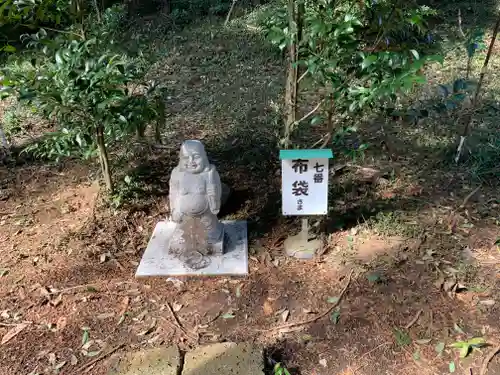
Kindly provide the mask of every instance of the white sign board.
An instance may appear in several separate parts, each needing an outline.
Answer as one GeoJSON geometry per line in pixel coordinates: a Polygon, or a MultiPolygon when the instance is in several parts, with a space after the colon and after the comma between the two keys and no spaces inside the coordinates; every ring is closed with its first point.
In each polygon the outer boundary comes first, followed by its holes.
{"type": "Polygon", "coordinates": [[[323,215],[327,214],[328,208],[328,172],[329,158],[307,158],[304,152],[304,156],[299,158],[282,158],[282,205],[283,215],[323,215]]]}

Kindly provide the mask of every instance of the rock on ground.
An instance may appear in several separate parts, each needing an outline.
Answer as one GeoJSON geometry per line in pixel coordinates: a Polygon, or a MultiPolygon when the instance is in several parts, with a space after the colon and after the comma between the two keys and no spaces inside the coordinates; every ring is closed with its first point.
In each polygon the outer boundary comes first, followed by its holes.
{"type": "Polygon", "coordinates": [[[190,352],[186,353],[182,375],[263,375],[264,366],[262,349],[258,348],[250,343],[243,343],[239,344],[233,343],[219,343],[200,347],[190,352]]]}
{"type": "Polygon", "coordinates": [[[145,350],[143,350],[128,354],[119,361],[109,373],[109,375],[178,375],[181,365],[181,358],[179,350],[177,346],[171,346],[145,350]]]}
{"type": "Polygon", "coordinates": [[[217,343],[200,347],[185,354],[184,362],[177,346],[158,348],[139,351],[127,354],[117,362],[107,375],[228,375],[264,375],[264,361],[262,349],[249,343],[217,343]]]}

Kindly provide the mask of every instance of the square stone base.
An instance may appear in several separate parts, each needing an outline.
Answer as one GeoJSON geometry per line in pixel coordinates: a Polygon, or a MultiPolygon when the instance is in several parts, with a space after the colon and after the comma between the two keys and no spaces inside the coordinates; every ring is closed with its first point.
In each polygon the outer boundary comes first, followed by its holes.
{"type": "Polygon", "coordinates": [[[194,270],[188,267],[180,260],[168,251],[170,240],[177,224],[169,221],[161,221],[156,226],[136,272],[136,277],[160,276],[219,275],[229,275],[242,276],[248,274],[248,255],[247,226],[246,221],[223,221],[225,235],[223,255],[210,255],[210,264],[205,268],[194,270]]]}

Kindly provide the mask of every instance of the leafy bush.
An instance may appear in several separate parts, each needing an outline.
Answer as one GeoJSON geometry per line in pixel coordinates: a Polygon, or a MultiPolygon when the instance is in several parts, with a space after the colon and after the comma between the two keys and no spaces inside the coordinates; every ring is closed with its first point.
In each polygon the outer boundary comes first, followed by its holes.
{"type": "Polygon", "coordinates": [[[425,79],[420,72],[428,61],[440,61],[439,57],[428,53],[432,48],[433,41],[426,28],[425,17],[433,13],[429,7],[406,7],[403,1],[395,0],[361,2],[352,0],[344,0],[315,2],[307,0],[298,0],[295,12],[299,14],[290,28],[287,9],[284,5],[264,20],[263,25],[269,40],[282,49],[293,43],[297,44],[298,65],[305,71],[300,79],[308,78],[322,95],[321,107],[326,114],[326,118],[318,115],[312,118],[311,125],[317,125],[326,121],[329,131],[329,140],[333,132],[333,113],[345,116],[355,114],[384,100],[395,100],[400,93],[411,91],[416,84],[424,83],[425,79]]]}
{"type": "Polygon", "coordinates": [[[106,184],[109,190],[113,189],[107,151],[107,147],[113,142],[133,133],[143,134],[145,125],[157,117],[158,87],[153,83],[140,85],[146,65],[139,57],[133,58],[120,51],[113,38],[113,30],[120,18],[109,13],[116,12],[119,8],[107,9],[102,26],[87,30],[78,26],[70,29],[54,39],[49,39],[43,29],[35,35],[25,39],[32,50],[44,52],[31,60],[12,64],[3,71],[2,91],[7,94],[16,93],[20,101],[36,105],[42,114],[57,125],[58,130],[52,133],[46,134],[42,141],[29,146],[25,152],[32,152],[39,157],[59,159],[64,156],[75,156],[88,158],[98,154],[106,184]],[[141,93],[136,91],[141,86],[145,86],[141,93]]]}
{"type": "Polygon", "coordinates": [[[20,35],[31,30],[37,30],[41,27],[48,27],[60,30],[69,25],[75,20],[80,19],[85,15],[85,2],[81,0],[2,0],[0,3],[0,34],[3,40],[0,40],[0,51],[12,53],[16,51],[16,47],[20,35]]]}

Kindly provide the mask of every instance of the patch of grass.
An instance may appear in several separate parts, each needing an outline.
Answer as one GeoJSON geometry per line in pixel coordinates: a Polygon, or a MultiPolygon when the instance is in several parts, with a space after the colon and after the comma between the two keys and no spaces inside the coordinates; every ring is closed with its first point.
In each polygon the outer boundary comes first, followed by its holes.
{"type": "Polygon", "coordinates": [[[6,108],[3,112],[1,120],[2,126],[6,136],[10,141],[17,139],[15,138],[26,136],[29,132],[30,123],[36,115],[36,107],[22,105],[18,103],[14,103],[6,108]]]}
{"type": "Polygon", "coordinates": [[[419,224],[402,213],[402,212],[395,211],[393,212],[380,212],[376,215],[368,219],[366,223],[368,230],[372,231],[379,235],[388,236],[402,236],[410,238],[415,237],[421,232],[421,228],[419,224]]]}
{"type": "Polygon", "coordinates": [[[484,141],[475,146],[475,150],[471,151],[470,157],[468,161],[468,166],[472,177],[484,183],[497,185],[500,180],[500,134],[498,131],[490,133],[484,141]]]}
{"type": "Polygon", "coordinates": [[[404,347],[410,345],[412,342],[411,337],[408,335],[409,334],[401,329],[395,328],[394,327],[393,332],[396,342],[400,347],[404,347]]]}

